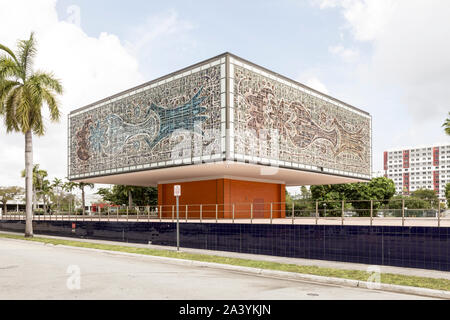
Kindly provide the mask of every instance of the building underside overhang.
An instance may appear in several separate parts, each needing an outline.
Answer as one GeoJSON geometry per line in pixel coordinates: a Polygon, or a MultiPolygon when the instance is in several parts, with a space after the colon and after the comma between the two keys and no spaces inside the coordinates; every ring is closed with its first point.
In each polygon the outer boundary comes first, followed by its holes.
{"type": "Polygon", "coordinates": [[[179,182],[195,181],[226,178],[230,179],[283,184],[287,186],[313,185],[336,184],[362,182],[367,182],[368,180],[324,173],[310,171],[285,168],[227,161],[219,162],[188,165],[154,169],[125,173],[85,178],[72,181],[102,184],[109,184],[141,186],[156,186],[160,184],[179,182]]]}

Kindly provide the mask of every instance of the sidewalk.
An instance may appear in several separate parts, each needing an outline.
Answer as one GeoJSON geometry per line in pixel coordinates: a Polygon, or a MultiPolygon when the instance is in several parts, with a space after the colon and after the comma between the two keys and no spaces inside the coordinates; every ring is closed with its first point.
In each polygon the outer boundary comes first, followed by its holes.
{"type": "MultiPolygon", "coordinates": [[[[296,258],[292,258],[273,256],[252,254],[231,252],[186,248],[181,247],[180,252],[211,255],[234,258],[274,262],[280,263],[301,265],[350,270],[357,270],[366,271],[371,265],[353,263],[319,260],[315,260],[296,258]]],[[[387,273],[421,277],[450,279],[450,272],[422,269],[387,266],[379,266],[381,273],[387,273]]],[[[70,237],[64,237],[45,235],[39,235],[35,234],[35,237],[57,239],[113,245],[155,249],[176,251],[176,247],[140,244],[115,241],[76,238],[70,237]]],[[[4,231],[0,231],[0,233],[18,235],[24,235],[21,233],[17,233],[4,231]]]]}

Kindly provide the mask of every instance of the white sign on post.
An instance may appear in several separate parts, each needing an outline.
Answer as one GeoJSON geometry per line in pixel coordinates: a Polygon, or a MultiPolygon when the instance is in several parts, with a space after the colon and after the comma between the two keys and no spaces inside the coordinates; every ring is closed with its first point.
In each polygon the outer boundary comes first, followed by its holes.
{"type": "Polygon", "coordinates": [[[174,196],[176,197],[180,197],[181,195],[181,186],[179,185],[174,185],[174,196]]]}

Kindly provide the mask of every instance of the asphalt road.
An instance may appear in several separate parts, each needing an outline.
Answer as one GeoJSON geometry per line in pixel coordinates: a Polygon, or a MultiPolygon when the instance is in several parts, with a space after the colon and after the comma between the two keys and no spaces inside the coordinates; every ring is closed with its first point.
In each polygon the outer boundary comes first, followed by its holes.
{"type": "Polygon", "coordinates": [[[370,299],[385,299],[389,300],[406,299],[426,299],[423,297],[364,289],[272,278],[204,267],[184,266],[159,261],[146,256],[138,257],[99,252],[6,239],[0,239],[0,299],[108,299],[139,299],[178,299],[182,300],[213,299],[236,299],[249,300],[268,299],[272,300],[337,299],[353,300],[370,299]]]}

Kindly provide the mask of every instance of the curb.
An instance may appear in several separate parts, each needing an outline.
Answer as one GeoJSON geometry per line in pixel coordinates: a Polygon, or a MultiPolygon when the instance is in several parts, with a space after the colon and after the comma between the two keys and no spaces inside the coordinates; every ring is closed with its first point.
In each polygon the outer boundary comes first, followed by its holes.
{"type": "Polygon", "coordinates": [[[307,281],[351,287],[357,287],[372,290],[385,291],[397,293],[416,295],[450,300],[450,291],[439,290],[406,286],[371,282],[356,280],[340,278],[313,275],[290,272],[239,266],[216,263],[182,259],[141,254],[90,248],[78,247],[63,245],[55,245],[58,247],[83,250],[88,251],[94,251],[107,254],[127,256],[157,260],[168,263],[186,266],[202,267],[225,270],[250,274],[287,279],[307,281]]]}

